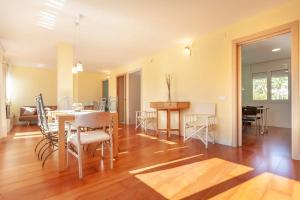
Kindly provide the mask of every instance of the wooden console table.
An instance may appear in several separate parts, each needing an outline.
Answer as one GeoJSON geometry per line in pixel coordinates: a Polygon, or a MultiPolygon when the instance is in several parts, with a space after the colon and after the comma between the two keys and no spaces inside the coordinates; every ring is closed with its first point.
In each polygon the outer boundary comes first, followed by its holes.
{"type": "Polygon", "coordinates": [[[166,131],[167,133],[167,137],[171,136],[170,135],[170,131],[177,131],[179,132],[179,136],[181,136],[180,129],[181,113],[180,115],[181,110],[189,108],[190,104],[190,102],[150,102],[150,107],[156,109],[157,111],[157,132],[162,131],[166,131]],[[159,129],[158,126],[158,122],[159,120],[158,115],[160,111],[165,111],[167,114],[167,128],[165,129],[159,129]],[[178,129],[172,129],[171,126],[171,112],[178,112],[179,116],[179,120],[177,121],[179,122],[178,129]]]}

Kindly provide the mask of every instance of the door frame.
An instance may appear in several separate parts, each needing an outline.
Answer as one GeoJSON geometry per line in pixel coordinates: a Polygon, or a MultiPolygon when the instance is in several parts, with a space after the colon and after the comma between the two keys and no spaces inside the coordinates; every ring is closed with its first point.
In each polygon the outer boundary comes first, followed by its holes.
{"type": "Polygon", "coordinates": [[[103,87],[104,84],[103,83],[104,81],[108,81],[108,98],[109,96],[109,79],[105,79],[103,80],[102,81],[102,98],[104,96],[104,92],[103,87]]]}
{"type": "MultiPolygon", "coordinates": [[[[123,77],[124,77],[124,122],[121,122],[119,119],[119,123],[122,123],[127,124],[127,111],[126,107],[127,103],[127,74],[125,73],[123,73],[116,76],[116,89],[117,103],[118,105],[119,101],[119,97],[118,95],[119,91],[118,78],[123,77]]],[[[119,107],[117,104],[117,111],[119,108],[119,107]]]]}
{"type": "Polygon", "coordinates": [[[241,45],[247,44],[255,42],[275,36],[282,35],[282,34],[291,33],[291,92],[291,123],[292,131],[291,138],[292,150],[291,154],[293,159],[300,160],[300,153],[299,118],[299,54],[299,20],[269,29],[264,31],[240,38],[233,40],[232,45],[232,51],[233,59],[232,63],[233,69],[233,105],[232,110],[233,116],[233,145],[238,147],[242,145],[242,90],[241,63],[241,45]]]}

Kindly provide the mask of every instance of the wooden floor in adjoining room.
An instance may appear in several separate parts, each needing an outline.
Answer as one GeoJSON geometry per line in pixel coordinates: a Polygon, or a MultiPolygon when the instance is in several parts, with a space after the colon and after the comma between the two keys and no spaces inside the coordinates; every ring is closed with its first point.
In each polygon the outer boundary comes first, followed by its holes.
{"type": "Polygon", "coordinates": [[[108,160],[105,159],[104,168],[99,167],[99,151],[93,158],[91,148],[85,152],[84,178],[81,182],[78,178],[76,161],[72,158],[71,169],[59,174],[56,170],[57,153],[48,160],[44,169],[41,167],[41,163],[34,152],[34,147],[41,137],[36,126],[19,126],[14,128],[12,132],[8,138],[0,141],[0,199],[126,199],[130,200],[137,199],[249,199],[300,199],[300,162],[290,160],[290,137],[289,129],[283,130],[276,128],[270,128],[269,134],[262,136],[256,136],[250,133],[244,137],[244,146],[240,148],[234,148],[222,145],[209,145],[209,149],[205,150],[204,145],[197,140],[192,140],[185,143],[177,137],[173,136],[170,141],[165,140],[164,134],[157,138],[152,134],[146,135],[134,130],[133,126],[125,126],[120,128],[119,135],[119,143],[120,149],[119,158],[114,161],[114,168],[110,170],[108,160]]]}

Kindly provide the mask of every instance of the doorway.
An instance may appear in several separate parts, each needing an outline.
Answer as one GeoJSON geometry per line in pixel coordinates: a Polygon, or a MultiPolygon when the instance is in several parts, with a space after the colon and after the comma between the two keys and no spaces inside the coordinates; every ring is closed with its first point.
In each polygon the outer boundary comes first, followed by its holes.
{"type": "Polygon", "coordinates": [[[140,111],[141,109],[141,71],[137,71],[135,72],[129,73],[129,124],[135,124],[136,120],[136,111],[140,111]]]}
{"type": "MultiPolygon", "coordinates": [[[[290,85],[290,94],[285,94],[285,98],[290,98],[291,108],[290,118],[291,124],[291,158],[299,160],[300,156],[299,126],[299,71],[298,67],[299,63],[299,22],[296,21],[291,23],[245,37],[233,41],[233,68],[234,66],[233,83],[234,99],[233,106],[233,141],[235,141],[237,146],[242,146],[243,142],[243,98],[242,100],[244,88],[243,87],[242,76],[243,71],[242,67],[243,61],[243,54],[242,50],[244,45],[250,45],[263,40],[278,36],[281,36],[285,34],[290,34],[290,43],[291,47],[290,60],[290,69],[277,70],[277,71],[273,73],[274,80],[279,77],[288,77],[290,85]],[[290,74],[286,75],[288,70],[290,74]]],[[[251,79],[261,84],[265,84],[264,88],[272,87],[272,80],[268,82],[268,76],[266,79],[265,73],[257,73],[251,75],[251,79]]],[[[275,98],[276,94],[273,94],[275,90],[268,92],[268,89],[266,89],[262,97],[259,92],[256,94],[252,94],[251,98],[267,98],[268,99],[275,98]]],[[[252,93],[256,90],[258,86],[252,84],[252,93]]],[[[275,47],[270,51],[275,50],[271,53],[278,51],[275,47]]],[[[271,80],[272,78],[272,72],[271,74],[271,80]]]]}
{"type": "Polygon", "coordinates": [[[103,80],[102,83],[102,98],[105,98],[106,102],[105,100],[106,103],[105,104],[105,111],[108,111],[108,107],[109,93],[109,80],[103,80]]]}
{"type": "Polygon", "coordinates": [[[102,97],[108,99],[109,95],[109,81],[107,80],[103,80],[102,83],[102,97]]]}
{"type": "Polygon", "coordinates": [[[291,52],[291,33],[287,33],[275,36],[247,44],[241,45],[241,60],[242,106],[242,146],[249,149],[253,145],[262,147],[268,150],[268,154],[274,155],[275,154],[290,157],[291,147],[291,93],[290,80],[291,52]]]}
{"type": "Polygon", "coordinates": [[[121,123],[125,124],[126,122],[126,74],[118,76],[117,77],[117,109],[118,113],[119,123],[121,123]]]}

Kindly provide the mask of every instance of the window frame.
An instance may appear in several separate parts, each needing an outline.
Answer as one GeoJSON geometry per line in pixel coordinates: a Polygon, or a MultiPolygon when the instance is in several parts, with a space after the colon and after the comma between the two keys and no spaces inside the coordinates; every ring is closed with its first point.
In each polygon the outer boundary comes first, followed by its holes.
{"type": "Polygon", "coordinates": [[[272,74],[275,72],[287,70],[289,71],[289,69],[279,69],[277,70],[271,70],[270,73],[270,99],[268,99],[272,102],[286,103],[290,102],[291,94],[291,86],[290,73],[287,73],[288,83],[288,99],[272,99],[272,93],[271,95],[272,87],[272,76],[273,78],[272,74]]]}
{"type": "Polygon", "coordinates": [[[251,101],[253,102],[270,103],[281,103],[279,104],[290,103],[291,101],[291,75],[292,74],[288,73],[288,91],[289,89],[288,99],[286,100],[272,100],[271,93],[272,85],[272,72],[280,71],[284,70],[288,70],[290,73],[290,69],[288,68],[284,69],[276,69],[268,71],[252,72],[251,73],[251,101]],[[256,100],[252,98],[254,97],[253,90],[253,83],[254,75],[257,74],[266,74],[267,80],[267,99],[265,100],[256,100]]]}
{"type": "Polygon", "coordinates": [[[269,94],[268,81],[269,83],[268,77],[268,73],[266,72],[257,72],[253,73],[252,71],[251,76],[251,100],[255,102],[265,102],[269,100],[269,94]],[[267,82],[267,91],[266,95],[267,95],[266,99],[261,100],[255,99],[254,98],[253,83],[254,78],[256,74],[265,74],[265,75],[267,82]]]}

